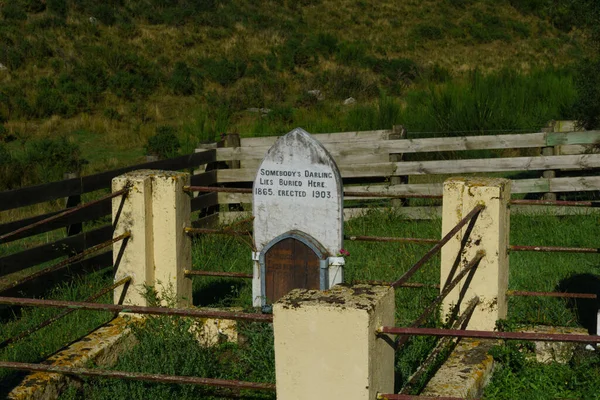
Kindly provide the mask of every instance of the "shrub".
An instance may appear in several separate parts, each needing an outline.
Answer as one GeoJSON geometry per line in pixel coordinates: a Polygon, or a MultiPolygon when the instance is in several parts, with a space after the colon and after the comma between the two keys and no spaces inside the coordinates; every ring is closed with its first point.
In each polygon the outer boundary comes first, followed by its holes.
{"type": "Polygon", "coordinates": [[[110,5],[105,3],[101,3],[96,6],[92,9],[92,15],[104,24],[110,26],[115,25],[117,18],[114,7],[110,5]]]}
{"type": "Polygon", "coordinates": [[[416,40],[439,40],[443,38],[443,31],[437,26],[426,24],[418,24],[414,27],[413,27],[409,35],[416,40]]]}
{"type": "Polygon", "coordinates": [[[10,20],[21,21],[27,19],[27,15],[24,9],[15,1],[9,1],[2,7],[1,12],[2,15],[5,20],[10,20]]]}
{"type": "Polygon", "coordinates": [[[34,13],[38,13],[43,12],[46,8],[46,2],[42,0],[25,0],[24,3],[25,8],[27,12],[34,13]]]}
{"type": "Polygon", "coordinates": [[[578,69],[575,81],[575,85],[577,90],[577,94],[574,107],[574,113],[575,117],[578,121],[579,125],[587,129],[595,129],[600,128],[600,57],[595,60],[584,60],[580,65],[578,69]]]}
{"type": "Polygon", "coordinates": [[[108,79],[108,88],[119,97],[129,100],[133,100],[139,98],[144,98],[151,94],[158,84],[158,79],[152,71],[148,69],[132,66],[127,70],[118,71],[108,79]]]}
{"type": "Polygon", "coordinates": [[[201,61],[205,71],[210,79],[224,86],[230,86],[245,75],[247,65],[245,61],[237,56],[232,59],[221,58],[219,59],[205,59],[201,61]]]}
{"type": "Polygon", "coordinates": [[[351,64],[363,65],[367,59],[367,45],[363,42],[342,42],[338,47],[336,58],[338,61],[346,65],[351,64]]]}
{"type": "Polygon", "coordinates": [[[80,171],[82,165],[87,162],[81,158],[81,152],[79,146],[69,141],[65,136],[55,138],[47,138],[31,141],[27,149],[26,162],[27,169],[34,172],[38,181],[46,182],[63,179],[63,173],[80,171]]]}
{"type": "Polygon", "coordinates": [[[48,11],[49,11],[53,14],[61,18],[66,18],[68,11],[68,7],[67,0],[47,0],[46,3],[48,11]]]}
{"type": "Polygon", "coordinates": [[[8,190],[19,186],[21,174],[20,171],[21,170],[20,165],[17,160],[14,159],[4,144],[0,142],[0,190],[8,190]]]}
{"type": "Polygon", "coordinates": [[[181,146],[176,134],[176,128],[169,126],[161,126],[156,128],[156,133],[148,139],[145,149],[147,154],[155,155],[162,159],[176,157],[181,146]]]}
{"type": "Polygon", "coordinates": [[[168,82],[168,84],[172,92],[177,95],[192,95],[195,91],[195,85],[192,79],[191,73],[190,69],[185,62],[177,62],[168,82]]]}
{"type": "Polygon", "coordinates": [[[41,118],[49,117],[53,115],[57,115],[66,116],[70,114],[69,108],[65,101],[61,92],[55,87],[54,83],[48,78],[41,78],[37,84],[37,91],[34,103],[35,116],[41,118]]]}

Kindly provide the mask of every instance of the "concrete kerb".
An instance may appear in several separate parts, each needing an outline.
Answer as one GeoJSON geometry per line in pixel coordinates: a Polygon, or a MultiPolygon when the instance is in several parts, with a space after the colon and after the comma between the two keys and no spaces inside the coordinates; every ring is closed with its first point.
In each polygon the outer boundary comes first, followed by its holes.
{"type": "MultiPolygon", "coordinates": [[[[88,335],[48,358],[42,363],[71,367],[84,367],[89,361],[101,366],[111,366],[116,362],[118,355],[122,351],[135,345],[135,340],[131,333],[128,323],[129,317],[118,317],[88,335]]],[[[37,372],[27,375],[21,383],[8,394],[7,398],[14,400],[45,400],[57,398],[68,385],[76,384],[75,380],[63,374],[37,372]]]]}

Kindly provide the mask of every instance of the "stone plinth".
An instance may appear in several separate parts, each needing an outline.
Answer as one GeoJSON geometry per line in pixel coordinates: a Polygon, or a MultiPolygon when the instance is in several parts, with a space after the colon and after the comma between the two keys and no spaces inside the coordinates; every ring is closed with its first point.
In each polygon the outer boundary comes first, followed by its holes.
{"type": "Polygon", "coordinates": [[[327,291],[295,289],[274,304],[274,321],[277,397],[281,400],[305,400],[337,398],[351,400],[371,400],[376,398],[377,393],[392,393],[394,386],[394,351],[388,342],[376,335],[376,329],[382,325],[393,326],[395,313],[394,290],[388,286],[357,285],[353,286],[338,285],[327,291]]]}

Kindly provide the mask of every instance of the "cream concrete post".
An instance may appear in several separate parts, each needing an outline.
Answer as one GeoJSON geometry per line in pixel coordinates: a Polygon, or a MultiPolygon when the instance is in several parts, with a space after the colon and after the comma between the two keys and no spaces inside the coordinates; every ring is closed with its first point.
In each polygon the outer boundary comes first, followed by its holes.
{"type": "Polygon", "coordinates": [[[510,180],[498,178],[450,178],[444,182],[443,205],[442,237],[479,203],[485,205],[485,209],[481,211],[466,243],[461,252],[461,245],[469,225],[464,228],[441,249],[441,292],[451,270],[457,265],[454,276],[481,250],[485,251],[485,255],[473,275],[470,283],[464,288],[469,274],[445,299],[442,306],[443,315],[447,315],[462,297],[459,309],[463,309],[472,297],[479,296],[480,301],[468,325],[468,329],[485,330],[493,330],[497,320],[507,318],[508,258],[510,180]]]}
{"type": "MultiPolygon", "coordinates": [[[[191,239],[184,233],[184,228],[190,225],[190,198],[182,191],[183,185],[189,185],[189,174],[185,173],[165,171],[139,170],[122,175],[113,179],[112,190],[117,191],[129,184],[130,190],[123,202],[121,197],[113,198],[113,222],[115,229],[113,237],[129,231],[131,236],[122,250],[123,242],[114,243],[113,252],[113,259],[116,266],[115,281],[130,275],[132,280],[122,300],[124,304],[145,306],[149,305],[144,293],[144,286],[154,286],[161,299],[172,299],[179,306],[191,305],[191,280],[184,276],[184,271],[191,268],[191,239]]],[[[118,287],[113,294],[115,303],[121,299],[123,287],[118,287]]]]}
{"type": "Polygon", "coordinates": [[[155,288],[161,295],[164,305],[169,305],[163,301],[172,296],[176,306],[185,307],[192,305],[192,283],[190,278],[184,277],[185,270],[192,270],[191,237],[185,233],[184,229],[191,226],[191,197],[183,191],[183,187],[190,184],[190,174],[181,172],[161,171],[153,177],[152,203],[153,225],[153,239],[155,274],[155,288]]]}
{"type": "Polygon", "coordinates": [[[125,241],[116,242],[113,246],[113,262],[116,268],[115,275],[115,282],[128,276],[132,278],[123,297],[123,291],[126,286],[120,286],[114,290],[114,302],[118,303],[121,299],[124,304],[147,306],[148,303],[141,290],[144,285],[151,285],[154,281],[153,254],[152,248],[153,244],[151,196],[152,187],[151,176],[145,171],[135,171],[113,178],[112,183],[112,192],[118,191],[129,185],[130,190],[124,198],[120,196],[112,199],[112,210],[114,231],[113,238],[129,231],[132,235],[125,241]]]}
{"type": "Polygon", "coordinates": [[[394,388],[394,350],[390,344],[376,335],[376,329],[382,326],[393,326],[395,311],[394,290],[388,286],[357,285],[350,287],[338,285],[326,291],[295,289],[273,305],[277,394],[277,400],[305,400],[324,399],[373,400],[378,393],[392,393],[394,388]]]}

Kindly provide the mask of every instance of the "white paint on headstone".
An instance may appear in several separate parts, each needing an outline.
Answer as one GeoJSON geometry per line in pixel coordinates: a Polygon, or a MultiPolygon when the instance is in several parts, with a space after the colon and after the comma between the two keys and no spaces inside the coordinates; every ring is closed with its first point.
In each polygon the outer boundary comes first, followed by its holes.
{"type": "MultiPolygon", "coordinates": [[[[308,234],[322,245],[332,256],[336,256],[343,245],[343,184],[337,165],[326,149],[301,128],[296,128],[280,138],[267,153],[258,169],[253,188],[254,242],[256,252],[260,253],[267,244],[277,237],[292,230],[297,230],[308,234]]],[[[261,278],[259,261],[254,261],[253,302],[255,306],[261,306],[261,278]]],[[[343,265],[331,265],[329,271],[329,286],[343,282],[343,265]]]]}

